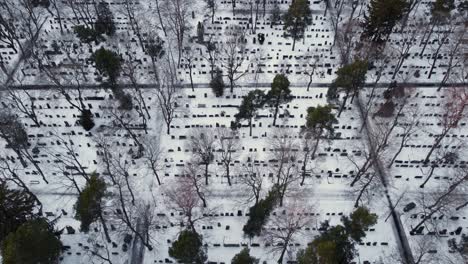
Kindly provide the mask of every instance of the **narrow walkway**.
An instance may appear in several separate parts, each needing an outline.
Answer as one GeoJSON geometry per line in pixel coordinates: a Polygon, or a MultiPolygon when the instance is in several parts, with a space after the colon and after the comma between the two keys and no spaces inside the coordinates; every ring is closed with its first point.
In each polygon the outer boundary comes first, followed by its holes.
{"type": "Polygon", "coordinates": [[[405,263],[412,264],[414,263],[414,259],[402,223],[400,219],[400,214],[396,210],[388,191],[388,181],[387,183],[388,176],[387,172],[381,162],[380,157],[376,154],[375,150],[376,148],[375,143],[370,135],[369,131],[372,133],[371,121],[367,119],[365,123],[364,119],[369,117],[365,115],[365,110],[360,99],[359,94],[356,98],[356,105],[358,106],[360,119],[365,125],[364,128],[368,143],[369,143],[369,148],[370,154],[373,158],[373,166],[376,172],[380,179],[385,191],[385,195],[387,199],[392,218],[396,229],[396,234],[400,243],[401,255],[405,262],[405,263]]]}

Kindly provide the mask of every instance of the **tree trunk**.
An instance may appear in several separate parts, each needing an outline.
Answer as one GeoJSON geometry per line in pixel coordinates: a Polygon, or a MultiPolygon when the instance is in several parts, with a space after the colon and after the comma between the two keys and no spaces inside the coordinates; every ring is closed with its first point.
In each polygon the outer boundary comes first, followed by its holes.
{"type": "Polygon", "coordinates": [[[279,98],[277,98],[277,100],[275,104],[275,110],[274,115],[273,126],[277,125],[276,124],[276,121],[279,108],[279,98]]]}
{"type": "Polygon", "coordinates": [[[208,168],[209,164],[207,162],[205,165],[205,184],[208,185],[208,168]]]}
{"type": "Polygon", "coordinates": [[[283,259],[288,245],[288,242],[285,242],[284,246],[283,244],[283,248],[281,252],[280,258],[278,260],[278,264],[282,264],[283,263],[283,259]]]}
{"type": "Polygon", "coordinates": [[[111,241],[110,235],[109,234],[107,225],[104,218],[102,214],[102,210],[100,207],[99,212],[99,216],[101,223],[103,227],[104,232],[107,242],[110,243],[111,241]]]}
{"type": "Polygon", "coordinates": [[[393,157],[390,163],[387,167],[388,169],[391,168],[391,167],[398,156],[401,152],[404,146],[404,144],[405,136],[404,136],[401,142],[400,146],[398,150],[393,157]]]}
{"type": "Polygon", "coordinates": [[[432,163],[430,172],[428,176],[423,183],[418,187],[423,188],[424,188],[425,185],[433,175],[436,165],[434,163],[433,165],[432,163]]]}
{"type": "Polygon", "coordinates": [[[337,117],[341,117],[340,116],[346,104],[348,97],[349,93],[347,92],[340,107],[337,117]]]}
{"type": "Polygon", "coordinates": [[[226,165],[226,173],[229,186],[231,186],[230,171],[229,163],[227,164],[226,165]]]}

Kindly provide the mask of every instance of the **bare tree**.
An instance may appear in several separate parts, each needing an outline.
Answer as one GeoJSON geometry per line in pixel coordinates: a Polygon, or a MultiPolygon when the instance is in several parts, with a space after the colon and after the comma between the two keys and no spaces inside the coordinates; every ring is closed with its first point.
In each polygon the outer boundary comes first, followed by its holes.
{"type": "Polygon", "coordinates": [[[175,69],[169,61],[169,65],[168,69],[162,69],[161,83],[160,84],[156,91],[156,93],[161,111],[162,116],[167,126],[167,134],[170,135],[170,127],[174,118],[179,106],[179,100],[178,98],[179,94],[178,83],[176,74],[175,69]]]}
{"type": "Polygon", "coordinates": [[[273,173],[276,174],[276,181],[275,183],[278,189],[280,198],[280,206],[282,206],[286,192],[289,190],[292,184],[300,179],[300,175],[298,172],[298,167],[296,163],[298,162],[298,153],[299,147],[296,141],[293,137],[294,133],[286,129],[279,129],[275,131],[269,144],[271,145],[272,157],[276,163],[272,169],[273,173]]]}
{"type": "Polygon", "coordinates": [[[165,192],[169,199],[168,203],[172,205],[173,209],[179,212],[193,231],[197,232],[195,226],[198,221],[209,218],[209,215],[212,209],[207,209],[206,199],[203,185],[197,180],[197,165],[188,163],[184,171],[185,177],[180,179],[177,183],[168,188],[165,192]]]}
{"type": "Polygon", "coordinates": [[[33,193],[25,182],[20,178],[21,169],[7,157],[0,157],[0,182],[11,182],[15,184],[19,188],[20,188],[33,198],[38,206],[38,214],[42,216],[42,210],[43,206],[37,196],[33,193]]]}
{"type": "Polygon", "coordinates": [[[240,26],[234,29],[230,30],[225,34],[229,36],[225,43],[224,42],[220,48],[221,54],[226,60],[221,62],[222,63],[222,67],[225,71],[230,83],[230,91],[232,94],[235,84],[235,82],[246,74],[248,73],[248,69],[242,71],[242,65],[246,58],[245,41],[245,33],[240,26]]]}
{"type": "Polygon", "coordinates": [[[23,114],[27,117],[34,123],[36,127],[41,127],[41,123],[39,119],[38,114],[36,111],[35,99],[28,90],[24,89],[9,88],[7,91],[8,98],[9,100],[21,114],[23,114]]]}
{"type": "Polygon", "coordinates": [[[169,1],[163,1],[161,8],[163,8],[168,27],[171,32],[175,35],[177,44],[178,56],[177,62],[177,66],[180,66],[180,62],[182,57],[183,45],[184,45],[185,37],[189,28],[189,13],[191,9],[192,5],[191,0],[173,0],[169,1]]]}
{"type": "Polygon", "coordinates": [[[161,185],[161,180],[159,174],[159,173],[162,169],[163,165],[162,162],[163,154],[163,150],[161,146],[160,145],[159,139],[155,137],[148,137],[144,139],[144,148],[145,150],[143,156],[146,165],[156,178],[158,185],[161,185]]]}
{"type": "Polygon", "coordinates": [[[204,170],[205,184],[208,185],[209,170],[209,165],[213,162],[214,158],[215,144],[216,140],[213,134],[207,129],[195,129],[190,133],[190,137],[187,146],[188,149],[193,152],[194,162],[204,166],[204,170]]]}
{"type": "Polygon", "coordinates": [[[289,245],[295,242],[299,235],[303,232],[305,227],[310,224],[313,220],[309,214],[312,211],[308,208],[302,207],[297,202],[290,204],[281,212],[277,212],[276,215],[270,216],[270,219],[264,232],[264,238],[267,243],[272,246],[271,251],[281,253],[277,263],[282,264],[284,257],[289,245]]]}
{"type": "Polygon", "coordinates": [[[433,189],[430,191],[421,191],[418,201],[421,209],[420,213],[422,216],[420,221],[416,225],[412,226],[411,233],[415,233],[423,225],[427,225],[428,220],[433,225],[437,225],[437,221],[432,221],[433,215],[437,213],[448,214],[455,209],[458,205],[466,203],[466,196],[462,190],[466,187],[466,183],[468,179],[468,173],[466,169],[462,169],[452,175],[452,179],[445,186],[441,186],[438,190],[433,189]]]}
{"type": "Polygon", "coordinates": [[[433,144],[424,160],[428,162],[432,155],[435,149],[439,147],[440,144],[447,134],[453,130],[451,129],[457,128],[459,122],[464,115],[464,111],[468,101],[468,88],[463,87],[461,88],[448,88],[445,91],[445,106],[441,108],[442,112],[439,114],[440,118],[439,122],[441,127],[440,134],[435,134],[433,144]]]}
{"type": "Polygon", "coordinates": [[[245,164],[239,177],[239,182],[247,187],[248,191],[248,197],[247,202],[254,200],[256,206],[260,199],[263,183],[263,178],[266,173],[265,169],[259,164],[255,163],[255,156],[250,156],[248,159],[248,163],[243,163],[245,164]]]}
{"type": "Polygon", "coordinates": [[[217,129],[217,130],[216,150],[219,156],[220,161],[224,164],[225,171],[229,186],[231,186],[230,168],[233,164],[233,162],[240,154],[240,141],[239,137],[238,132],[225,127],[221,127],[217,129]]]}
{"type": "MultiPolygon", "coordinates": [[[[133,190],[133,183],[130,177],[131,164],[127,161],[131,159],[120,151],[114,148],[105,135],[99,135],[95,138],[99,151],[99,155],[104,165],[105,174],[109,181],[112,187],[114,187],[117,193],[117,199],[118,205],[116,209],[116,216],[131,232],[135,234],[144,246],[151,250],[153,248],[151,244],[148,240],[144,232],[140,229],[138,224],[141,218],[139,216],[146,205],[139,203],[137,203],[135,194],[133,190]]],[[[100,217],[103,224],[105,223],[104,218],[100,217]]]]}

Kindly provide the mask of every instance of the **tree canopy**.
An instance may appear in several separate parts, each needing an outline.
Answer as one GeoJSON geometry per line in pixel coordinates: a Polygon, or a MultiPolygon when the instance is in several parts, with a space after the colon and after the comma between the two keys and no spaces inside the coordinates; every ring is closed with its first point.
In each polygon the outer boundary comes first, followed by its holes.
{"type": "Polygon", "coordinates": [[[276,121],[279,108],[280,105],[291,101],[292,99],[291,91],[289,88],[290,83],[287,77],[283,74],[277,74],[274,78],[272,83],[271,88],[266,95],[265,99],[266,103],[272,105],[274,108],[274,118],[273,125],[276,125],[276,121]]]}
{"type": "Polygon", "coordinates": [[[251,256],[249,248],[243,248],[239,253],[235,255],[231,261],[231,264],[256,264],[260,261],[259,260],[251,256]]]}
{"type": "Polygon", "coordinates": [[[202,238],[199,234],[192,230],[183,230],[179,235],[178,240],[174,241],[172,245],[169,249],[169,255],[180,263],[186,263],[203,264],[207,259],[206,253],[203,248],[202,238]]]}
{"type": "Polygon", "coordinates": [[[262,91],[257,89],[249,92],[243,99],[241,104],[239,108],[239,112],[235,115],[236,121],[236,123],[238,123],[242,120],[247,120],[249,121],[250,129],[250,136],[252,132],[251,125],[252,118],[256,115],[256,114],[259,109],[262,108],[265,102],[265,93],[262,91]]]}
{"type": "Polygon", "coordinates": [[[401,19],[408,10],[408,4],[406,0],[371,0],[368,8],[368,12],[364,16],[365,21],[364,24],[364,29],[363,36],[371,41],[379,43],[385,41],[392,31],[397,22],[401,19]]]}
{"type": "Polygon", "coordinates": [[[262,228],[266,222],[270,213],[273,210],[279,199],[279,194],[276,186],[271,190],[270,190],[267,196],[249,209],[249,218],[246,224],[243,228],[245,234],[250,237],[259,236],[262,228]]]}
{"type": "Polygon", "coordinates": [[[36,217],[34,210],[36,205],[34,199],[27,193],[21,190],[9,189],[6,183],[0,183],[0,241],[8,235],[8,234],[17,230],[17,228],[26,222],[36,217]]]}
{"type": "Polygon", "coordinates": [[[321,232],[319,236],[315,237],[313,241],[309,244],[305,250],[300,250],[297,255],[297,260],[299,264],[334,264],[338,263],[343,264],[348,264],[352,262],[356,253],[355,244],[360,242],[365,236],[365,230],[377,223],[377,215],[370,213],[368,209],[364,207],[358,207],[349,217],[345,216],[341,218],[343,225],[330,226],[327,220],[320,227],[321,232]]]}
{"type": "Polygon", "coordinates": [[[91,223],[98,219],[101,213],[101,201],[104,195],[106,188],[104,180],[99,178],[96,173],[93,173],[87,182],[85,187],[80,194],[77,201],[76,206],[76,218],[81,221],[81,230],[85,232],[89,231],[89,227],[91,223]]]}
{"type": "Polygon", "coordinates": [[[210,87],[211,87],[215,96],[219,97],[224,95],[225,85],[224,81],[223,80],[222,72],[218,67],[216,70],[216,73],[214,77],[211,81],[210,83],[210,87]]]}
{"type": "Polygon", "coordinates": [[[53,231],[53,227],[48,223],[46,219],[38,218],[29,221],[20,226],[16,231],[9,234],[2,243],[3,264],[33,264],[44,263],[51,264],[58,263],[58,259],[61,253],[62,243],[55,235],[53,231]]]}
{"type": "Polygon", "coordinates": [[[316,136],[321,136],[323,132],[327,131],[329,134],[333,134],[334,130],[333,125],[337,120],[332,112],[332,109],[330,105],[325,106],[321,106],[319,105],[315,107],[310,107],[307,109],[306,126],[307,130],[311,132],[316,136]]]}
{"type": "Polygon", "coordinates": [[[111,84],[116,84],[117,76],[118,78],[121,68],[121,63],[120,58],[118,54],[110,50],[106,49],[102,47],[94,53],[92,57],[95,62],[96,69],[102,74],[107,75],[111,84]]]}
{"type": "Polygon", "coordinates": [[[284,29],[289,32],[293,39],[293,43],[292,50],[294,50],[295,45],[295,41],[302,38],[304,34],[306,28],[311,22],[311,11],[309,5],[308,0],[295,0],[291,2],[291,3],[286,14],[285,14],[283,19],[284,23],[284,29]]]}

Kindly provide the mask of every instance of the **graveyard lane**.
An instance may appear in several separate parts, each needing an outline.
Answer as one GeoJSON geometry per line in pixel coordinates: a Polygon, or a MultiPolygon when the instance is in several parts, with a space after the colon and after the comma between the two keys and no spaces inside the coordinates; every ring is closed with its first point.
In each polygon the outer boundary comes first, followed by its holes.
{"type": "MultiPolygon", "coordinates": [[[[39,85],[13,85],[7,86],[11,89],[40,90],[48,90],[53,89],[58,87],[52,84],[41,84],[39,85]]],[[[441,83],[429,82],[407,82],[409,83],[399,84],[407,87],[430,88],[439,87],[441,83]]],[[[246,83],[236,85],[236,88],[260,88],[269,87],[272,83],[246,83]]],[[[83,84],[78,88],[83,89],[99,89],[108,88],[98,84],[83,84]]],[[[136,85],[142,89],[155,89],[159,85],[155,83],[142,83],[136,85]]],[[[310,85],[311,89],[318,88],[324,88],[329,87],[332,83],[327,83],[313,83],[310,85]]],[[[466,87],[466,83],[449,83],[442,86],[443,87],[466,87]]],[[[291,83],[289,87],[298,88],[303,88],[307,87],[307,83],[291,83]]],[[[198,83],[194,84],[194,88],[210,88],[209,83],[198,83]]],[[[127,89],[131,89],[133,86],[130,84],[122,83],[117,85],[120,88],[127,89]]],[[[385,88],[389,87],[392,83],[377,83],[376,88],[385,88]]],[[[66,89],[74,89],[79,87],[75,85],[74,85],[63,85],[62,87],[66,89]]],[[[183,88],[191,88],[190,84],[182,84],[178,87],[183,88]]],[[[366,83],[364,87],[374,87],[375,84],[373,83],[366,83]]],[[[5,85],[2,89],[6,89],[5,85]]]]}

